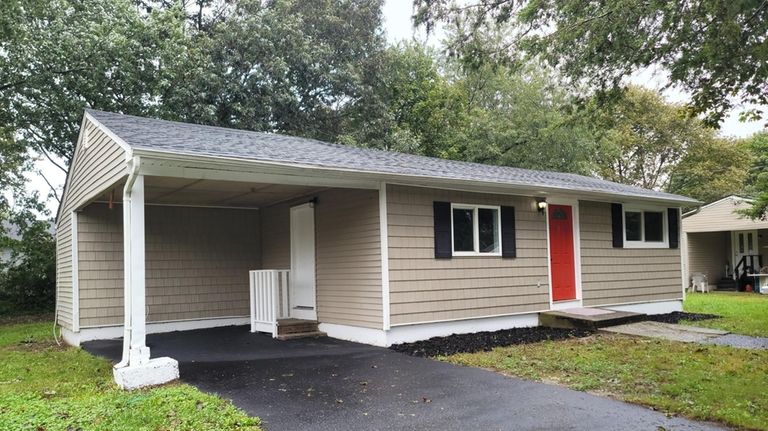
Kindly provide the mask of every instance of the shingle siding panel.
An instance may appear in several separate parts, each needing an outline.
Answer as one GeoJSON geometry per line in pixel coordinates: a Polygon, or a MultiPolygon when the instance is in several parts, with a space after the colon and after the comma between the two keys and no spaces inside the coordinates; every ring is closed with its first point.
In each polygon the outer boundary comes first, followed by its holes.
{"type": "MultiPolygon", "coordinates": [[[[156,206],[147,206],[146,213],[147,298],[148,322],[235,316],[249,315],[248,270],[260,268],[259,211],[156,206]]],[[[79,214],[80,248],[89,243],[94,253],[81,256],[80,268],[81,326],[121,325],[123,318],[123,297],[122,212],[120,206],[110,211],[105,204],[92,204],[79,214]]]]}
{"type": "Polygon", "coordinates": [[[71,210],[80,208],[100,193],[104,192],[126,175],[125,152],[123,148],[87,120],[84,126],[88,145],[77,145],[75,156],[70,169],[66,192],[59,215],[57,227],[57,277],[58,319],[62,326],[70,330],[73,330],[72,289],[72,241],[71,210]]]}
{"type": "Polygon", "coordinates": [[[582,288],[584,304],[588,306],[680,299],[682,295],[682,283],[680,250],[667,248],[645,249],[613,248],[611,204],[585,201],[580,201],[580,223],[582,266],[582,288]]]}
{"type": "Polygon", "coordinates": [[[387,192],[390,271],[391,323],[395,325],[441,320],[457,319],[546,310],[549,306],[549,295],[547,277],[546,219],[536,212],[531,198],[463,192],[390,185],[387,192]],[[432,212],[434,201],[440,201],[470,204],[507,205],[516,207],[517,259],[506,259],[498,256],[480,257],[454,257],[449,260],[434,258],[434,233],[432,212]]]}

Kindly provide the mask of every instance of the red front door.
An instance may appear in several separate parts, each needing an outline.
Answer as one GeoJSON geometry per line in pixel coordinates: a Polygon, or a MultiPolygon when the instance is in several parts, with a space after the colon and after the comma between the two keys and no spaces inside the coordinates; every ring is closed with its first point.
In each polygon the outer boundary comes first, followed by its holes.
{"type": "Polygon", "coordinates": [[[565,205],[548,205],[549,228],[550,258],[552,293],[553,301],[571,300],[576,299],[575,266],[574,249],[572,207],[565,205]]]}

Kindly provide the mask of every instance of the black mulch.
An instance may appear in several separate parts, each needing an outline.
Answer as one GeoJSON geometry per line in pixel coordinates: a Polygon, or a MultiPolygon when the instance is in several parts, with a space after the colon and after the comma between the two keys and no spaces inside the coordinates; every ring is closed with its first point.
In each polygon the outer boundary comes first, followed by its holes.
{"type": "Polygon", "coordinates": [[[721,316],[711,314],[691,313],[675,311],[670,313],[662,314],[648,315],[647,320],[665,323],[678,324],[681,320],[692,321],[710,320],[711,319],[720,318],[721,316]]]}
{"type": "Polygon", "coordinates": [[[539,327],[531,328],[519,328],[489,332],[482,332],[470,334],[456,334],[444,337],[435,337],[427,340],[410,343],[405,343],[392,345],[389,349],[415,356],[424,357],[446,356],[458,353],[471,353],[481,351],[489,351],[493,348],[512,345],[533,343],[546,340],[555,340],[592,335],[592,331],[580,329],[563,329],[539,327]]]}

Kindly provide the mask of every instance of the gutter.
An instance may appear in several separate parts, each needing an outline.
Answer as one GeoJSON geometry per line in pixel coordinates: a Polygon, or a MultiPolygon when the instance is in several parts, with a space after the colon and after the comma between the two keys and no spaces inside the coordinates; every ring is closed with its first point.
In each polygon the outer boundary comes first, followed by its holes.
{"type": "MultiPolygon", "coordinates": [[[[131,246],[130,241],[124,241],[124,327],[122,360],[113,367],[117,369],[125,367],[129,364],[129,358],[132,333],[132,308],[131,301],[132,293],[131,246]]],[[[130,215],[132,188],[138,174],[141,162],[140,157],[136,156],[129,161],[129,174],[123,190],[123,230],[125,236],[131,229],[131,219],[130,215]]]]}

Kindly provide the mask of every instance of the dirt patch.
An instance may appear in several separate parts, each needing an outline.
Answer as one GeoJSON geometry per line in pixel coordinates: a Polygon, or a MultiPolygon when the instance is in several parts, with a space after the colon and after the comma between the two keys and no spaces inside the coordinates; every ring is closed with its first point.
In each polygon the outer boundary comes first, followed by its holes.
{"type": "Polygon", "coordinates": [[[470,334],[456,334],[444,337],[435,337],[422,341],[392,345],[389,349],[415,356],[424,357],[446,356],[458,353],[471,353],[481,351],[488,351],[494,348],[512,345],[534,343],[546,340],[555,340],[589,336],[594,332],[582,329],[564,329],[537,327],[532,328],[519,328],[489,332],[482,332],[470,334]]]}
{"type": "Polygon", "coordinates": [[[670,313],[663,314],[649,315],[647,320],[665,323],[678,324],[681,320],[690,321],[699,321],[720,318],[721,316],[711,314],[695,313],[691,313],[675,311],[670,313]]]}
{"type": "Polygon", "coordinates": [[[16,344],[4,347],[7,351],[29,352],[60,351],[66,350],[69,346],[63,343],[59,345],[52,340],[36,340],[32,341],[23,341],[16,344]]]}

